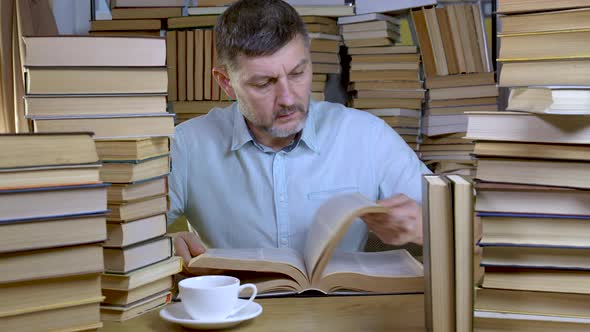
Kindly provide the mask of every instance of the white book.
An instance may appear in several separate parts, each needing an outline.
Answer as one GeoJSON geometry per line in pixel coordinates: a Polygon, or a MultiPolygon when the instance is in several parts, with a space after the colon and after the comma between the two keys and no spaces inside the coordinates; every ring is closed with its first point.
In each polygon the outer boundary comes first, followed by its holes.
{"type": "Polygon", "coordinates": [[[399,11],[406,10],[412,8],[426,6],[430,5],[434,5],[438,2],[435,0],[407,0],[403,1],[381,0],[355,0],[356,11],[357,15],[369,13],[381,13],[399,11]]]}
{"type": "Polygon", "coordinates": [[[341,41],[342,39],[341,35],[337,35],[322,33],[308,33],[310,39],[325,39],[330,40],[341,41]]]}
{"type": "Polygon", "coordinates": [[[283,0],[288,3],[292,6],[345,6],[346,4],[345,0],[283,0]]]}
{"type": "Polygon", "coordinates": [[[526,314],[510,313],[491,312],[487,311],[475,310],[474,313],[474,317],[483,318],[496,318],[501,319],[524,320],[553,321],[554,322],[564,322],[581,323],[590,324],[590,318],[576,317],[553,316],[537,315],[526,314]]]}
{"type": "MultiPolygon", "coordinates": [[[[340,17],[339,16],[337,24],[341,25],[345,24],[349,24],[365,22],[376,21],[385,21],[390,22],[394,24],[399,24],[401,20],[397,17],[395,17],[378,13],[371,13],[367,14],[350,16],[340,17]]],[[[357,14],[358,12],[358,6],[357,8],[357,14]]]]}
{"type": "Polygon", "coordinates": [[[223,6],[219,6],[217,7],[189,7],[187,11],[189,16],[190,15],[221,15],[228,7],[223,6]]]}

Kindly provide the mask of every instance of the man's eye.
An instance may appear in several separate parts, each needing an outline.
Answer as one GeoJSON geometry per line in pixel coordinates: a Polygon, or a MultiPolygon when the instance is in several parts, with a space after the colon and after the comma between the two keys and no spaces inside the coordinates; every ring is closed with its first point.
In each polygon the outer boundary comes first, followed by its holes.
{"type": "Polygon", "coordinates": [[[291,73],[291,76],[296,76],[294,77],[300,76],[305,72],[301,71],[298,71],[300,72],[295,72],[291,73]]]}
{"type": "Polygon", "coordinates": [[[253,85],[257,88],[261,88],[260,89],[268,87],[270,85],[270,81],[268,81],[264,83],[257,83],[253,85]]]}

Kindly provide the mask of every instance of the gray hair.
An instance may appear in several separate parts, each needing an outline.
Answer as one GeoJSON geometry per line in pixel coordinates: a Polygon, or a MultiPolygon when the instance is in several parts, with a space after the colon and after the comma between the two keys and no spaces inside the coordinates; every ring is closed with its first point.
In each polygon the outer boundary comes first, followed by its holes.
{"type": "Polygon", "coordinates": [[[309,37],[304,23],[294,8],[283,0],[240,0],[229,7],[218,19],[215,28],[215,43],[218,64],[225,66],[229,69],[235,69],[238,56],[254,57],[272,55],[299,35],[303,38],[306,47],[309,48],[309,37]]]}

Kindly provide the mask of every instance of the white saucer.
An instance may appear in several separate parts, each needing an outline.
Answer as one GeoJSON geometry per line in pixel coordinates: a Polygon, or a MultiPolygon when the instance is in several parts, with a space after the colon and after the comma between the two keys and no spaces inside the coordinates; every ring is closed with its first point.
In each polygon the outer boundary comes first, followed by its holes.
{"type": "MultiPolygon", "coordinates": [[[[262,312],[262,306],[256,302],[252,302],[240,311],[232,316],[222,320],[194,320],[186,312],[181,302],[177,302],[166,306],[160,311],[160,317],[169,322],[176,323],[188,328],[197,329],[221,329],[233,326],[245,321],[259,316],[262,312]]],[[[239,305],[248,300],[238,299],[238,305],[239,305]]]]}

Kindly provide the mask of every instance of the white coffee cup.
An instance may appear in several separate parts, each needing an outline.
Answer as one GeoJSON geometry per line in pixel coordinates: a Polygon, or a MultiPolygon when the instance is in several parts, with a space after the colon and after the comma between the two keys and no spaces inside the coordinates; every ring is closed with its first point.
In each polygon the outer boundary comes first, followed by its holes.
{"type": "Polygon", "coordinates": [[[219,275],[207,275],[205,276],[193,277],[181,280],[178,284],[181,301],[186,312],[195,320],[203,320],[207,321],[222,320],[237,313],[253,301],[257,293],[257,287],[253,284],[245,284],[240,286],[240,280],[234,277],[219,275]],[[252,294],[247,302],[237,306],[239,293],[246,288],[252,289],[252,294]]]}

